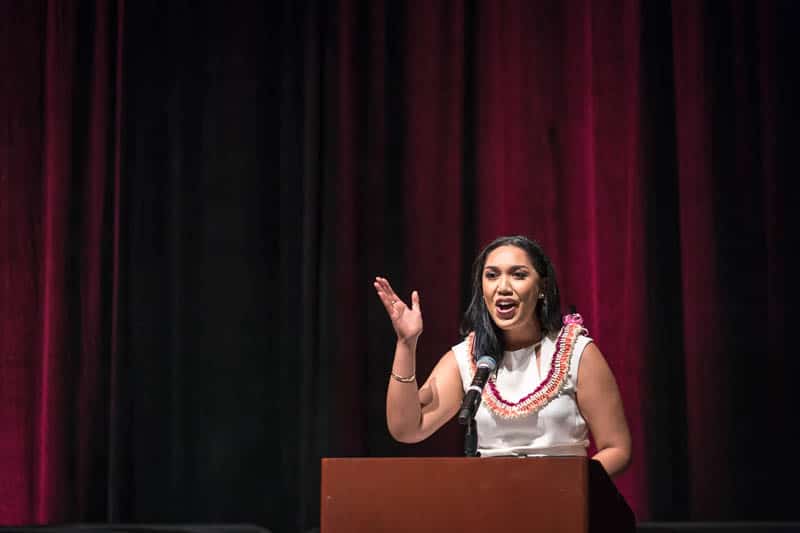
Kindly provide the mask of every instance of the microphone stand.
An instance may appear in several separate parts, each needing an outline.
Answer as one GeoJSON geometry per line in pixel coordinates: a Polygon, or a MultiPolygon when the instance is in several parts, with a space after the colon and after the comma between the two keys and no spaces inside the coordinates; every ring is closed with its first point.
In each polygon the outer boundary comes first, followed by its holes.
{"type": "Polygon", "coordinates": [[[464,452],[466,457],[480,457],[480,454],[477,450],[477,429],[474,417],[471,417],[466,425],[464,444],[464,452]]]}

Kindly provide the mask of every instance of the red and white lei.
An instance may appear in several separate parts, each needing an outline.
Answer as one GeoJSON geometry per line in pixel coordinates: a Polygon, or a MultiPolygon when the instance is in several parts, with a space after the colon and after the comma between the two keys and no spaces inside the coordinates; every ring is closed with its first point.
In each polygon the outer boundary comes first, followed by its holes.
{"type": "MultiPolygon", "coordinates": [[[[556,347],[547,376],[533,391],[526,395],[517,402],[512,402],[504,398],[498,389],[495,377],[496,373],[491,374],[482,394],[483,401],[492,412],[505,419],[512,419],[527,416],[540,410],[561,393],[566,385],[572,354],[577,338],[589,332],[583,327],[583,320],[578,313],[564,316],[563,321],[563,326],[555,342],[556,347]]],[[[468,353],[473,376],[476,370],[475,356],[473,352],[474,333],[468,336],[468,353]]]]}

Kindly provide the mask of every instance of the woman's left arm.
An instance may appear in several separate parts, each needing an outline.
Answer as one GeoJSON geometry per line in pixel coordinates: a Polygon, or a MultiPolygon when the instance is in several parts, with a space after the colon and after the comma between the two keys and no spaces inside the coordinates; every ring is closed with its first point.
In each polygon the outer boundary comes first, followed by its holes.
{"type": "Polygon", "coordinates": [[[578,373],[577,396],[578,407],[587,423],[598,452],[592,457],[599,461],[612,478],[627,469],[631,459],[631,438],[624,412],[622,401],[616,381],[612,372],[600,351],[593,342],[585,347],[580,361],[578,373]]]}

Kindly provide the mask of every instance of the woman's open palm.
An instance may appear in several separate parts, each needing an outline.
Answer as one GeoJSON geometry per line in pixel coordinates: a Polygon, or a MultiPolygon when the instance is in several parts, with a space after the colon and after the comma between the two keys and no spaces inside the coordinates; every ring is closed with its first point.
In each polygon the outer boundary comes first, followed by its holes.
{"type": "Polygon", "coordinates": [[[399,340],[414,340],[423,332],[423,324],[419,296],[417,291],[413,291],[411,297],[411,307],[408,307],[395,293],[387,279],[376,276],[374,284],[377,294],[386,309],[399,340]]]}

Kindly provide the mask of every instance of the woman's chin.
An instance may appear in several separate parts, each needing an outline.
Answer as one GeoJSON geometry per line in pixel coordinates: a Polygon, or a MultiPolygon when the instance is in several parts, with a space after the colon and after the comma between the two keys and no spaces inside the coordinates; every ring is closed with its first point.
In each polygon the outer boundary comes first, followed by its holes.
{"type": "Polygon", "coordinates": [[[505,318],[492,314],[491,316],[494,323],[500,331],[508,332],[535,327],[533,320],[525,321],[520,320],[518,312],[509,318],[505,318]]]}
{"type": "Polygon", "coordinates": [[[494,315],[492,317],[495,325],[500,329],[504,331],[514,329],[517,325],[516,316],[509,318],[501,318],[494,315]]]}

